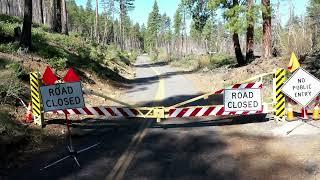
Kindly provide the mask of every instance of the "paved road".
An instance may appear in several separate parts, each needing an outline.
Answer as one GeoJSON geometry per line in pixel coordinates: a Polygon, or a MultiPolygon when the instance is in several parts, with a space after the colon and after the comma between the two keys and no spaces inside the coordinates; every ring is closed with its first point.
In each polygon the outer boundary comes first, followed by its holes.
{"type": "MultiPolygon", "coordinates": [[[[149,179],[153,180],[174,179],[274,179],[318,179],[320,172],[318,150],[320,146],[318,142],[319,135],[312,137],[308,136],[308,142],[305,137],[283,138],[277,138],[270,135],[276,124],[272,122],[266,122],[265,116],[250,116],[246,117],[226,118],[218,120],[212,117],[204,119],[171,119],[158,124],[151,120],[138,119],[122,120],[98,120],[88,119],[80,123],[74,123],[74,125],[86,130],[92,130],[86,136],[74,137],[74,144],[79,149],[85,146],[101,142],[99,146],[78,155],[82,167],[78,168],[72,159],[68,159],[55,166],[39,172],[39,169],[47,164],[66,154],[65,146],[56,147],[49,152],[44,152],[38,156],[26,166],[12,173],[11,179],[101,179],[149,179]]],[[[136,79],[131,83],[132,87],[122,99],[133,104],[138,104],[143,106],[166,105],[171,105],[199,94],[197,90],[183,74],[189,72],[179,72],[165,64],[160,63],[152,64],[146,56],[140,56],[136,65],[136,79]]]]}
{"type": "MultiPolygon", "coordinates": [[[[127,168],[131,167],[131,162],[136,158],[130,155],[128,161],[128,154],[132,154],[132,148],[135,152],[144,142],[143,137],[149,134],[149,129],[156,123],[152,120],[136,119],[120,121],[116,119],[106,121],[102,120],[87,119],[81,122],[74,122],[73,126],[89,132],[85,137],[74,137],[73,139],[76,149],[82,149],[93,144],[101,142],[100,145],[78,155],[79,160],[82,167],[78,168],[73,159],[70,158],[52,167],[39,171],[40,169],[64,156],[68,155],[66,149],[66,142],[48,152],[44,152],[36,157],[22,168],[11,173],[10,179],[103,179],[107,178],[112,179],[124,177],[126,174],[127,168]]],[[[128,90],[125,97],[122,97],[123,100],[132,104],[137,104],[145,106],[172,104],[198,94],[198,93],[189,81],[182,76],[183,72],[178,72],[166,65],[161,63],[152,64],[147,56],[142,56],[138,58],[136,65],[136,77],[132,84],[132,88],[128,90]]]]}

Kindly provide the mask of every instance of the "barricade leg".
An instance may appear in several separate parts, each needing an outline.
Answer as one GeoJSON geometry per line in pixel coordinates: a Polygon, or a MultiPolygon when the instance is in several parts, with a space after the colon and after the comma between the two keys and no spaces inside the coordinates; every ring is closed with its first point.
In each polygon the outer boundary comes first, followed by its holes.
{"type": "Polygon", "coordinates": [[[31,73],[30,74],[30,87],[32,106],[32,112],[34,119],[34,123],[39,126],[42,127],[44,126],[44,116],[43,112],[41,96],[40,89],[41,83],[40,76],[38,72],[33,72],[31,73]]]}
{"type": "Polygon", "coordinates": [[[286,107],[285,99],[285,95],[284,94],[281,90],[281,87],[284,83],[286,79],[285,76],[286,72],[285,69],[281,68],[278,68],[275,72],[273,80],[273,100],[274,110],[275,120],[277,121],[281,121],[285,119],[286,111],[285,107],[286,107]]]}

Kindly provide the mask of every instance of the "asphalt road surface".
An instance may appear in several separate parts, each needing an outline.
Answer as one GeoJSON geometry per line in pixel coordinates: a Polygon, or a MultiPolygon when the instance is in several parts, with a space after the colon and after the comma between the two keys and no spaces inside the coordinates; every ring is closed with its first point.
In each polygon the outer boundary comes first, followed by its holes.
{"type": "MultiPolygon", "coordinates": [[[[73,126],[87,130],[91,129],[87,135],[73,138],[75,146],[78,150],[96,143],[101,143],[87,151],[80,153],[78,157],[81,168],[77,166],[71,157],[53,166],[40,171],[45,166],[58,159],[67,155],[65,144],[43,153],[36,157],[25,166],[12,172],[10,179],[91,179],[149,179],[153,180],[174,179],[261,179],[301,179],[315,178],[318,172],[317,161],[307,161],[306,164],[296,162],[285,149],[293,145],[319,147],[319,144],[306,144],[303,138],[296,141],[286,139],[284,145],[282,139],[273,141],[273,138],[267,135],[273,127],[262,114],[261,116],[254,116],[218,119],[214,118],[198,119],[171,119],[157,124],[154,120],[146,119],[113,120],[89,119],[82,122],[75,122],[73,126]],[[286,152],[286,154],[278,154],[278,152],[286,152]]],[[[123,100],[129,103],[144,106],[172,105],[192,97],[199,95],[199,91],[191,82],[182,75],[189,72],[178,71],[162,63],[152,64],[146,56],[139,56],[136,65],[136,78],[123,100]]],[[[302,157],[308,156],[304,152],[302,157]]]]}

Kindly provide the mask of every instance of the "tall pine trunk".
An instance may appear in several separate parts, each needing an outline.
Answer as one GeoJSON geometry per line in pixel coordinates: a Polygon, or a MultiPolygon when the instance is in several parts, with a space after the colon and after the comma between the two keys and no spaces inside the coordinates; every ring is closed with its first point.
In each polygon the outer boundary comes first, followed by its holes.
{"type": "Polygon", "coordinates": [[[234,32],[233,35],[233,41],[234,49],[237,61],[239,66],[245,65],[246,61],[245,63],[243,55],[242,53],[240,44],[239,39],[238,33],[234,32]]]}
{"type": "MultiPolygon", "coordinates": [[[[237,61],[239,66],[245,65],[246,63],[243,56],[241,49],[241,48],[239,40],[239,36],[237,32],[235,30],[233,33],[233,38],[232,36],[233,41],[234,49],[237,61]]],[[[233,7],[237,6],[238,4],[238,0],[233,0],[233,7]]]]}
{"type": "Polygon", "coordinates": [[[263,57],[267,58],[271,57],[272,53],[272,47],[271,42],[272,34],[271,15],[271,11],[270,0],[262,0],[263,9],[262,13],[263,23],[263,57]]]}
{"type": "Polygon", "coordinates": [[[24,46],[29,48],[29,50],[32,46],[32,36],[31,32],[32,24],[32,0],[25,0],[24,3],[24,15],[23,28],[21,37],[20,42],[20,44],[24,46]]]}
{"type": "Polygon", "coordinates": [[[62,29],[61,16],[61,0],[53,0],[54,1],[54,5],[53,7],[54,11],[53,11],[54,13],[53,18],[54,16],[53,25],[53,31],[59,33],[61,33],[62,29]]]}
{"type": "Polygon", "coordinates": [[[254,57],[254,27],[253,10],[253,0],[247,0],[247,20],[248,24],[246,36],[247,36],[246,47],[246,60],[247,62],[253,59],[254,57]]]}
{"type": "Polygon", "coordinates": [[[40,15],[41,17],[40,18],[41,24],[44,24],[44,15],[43,4],[43,0],[41,0],[39,1],[40,9],[40,15]]]}
{"type": "Polygon", "coordinates": [[[125,0],[120,0],[120,39],[119,37],[120,42],[120,46],[121,50],[124,50],[124,29],[125,13],[125,0]]]}
{"type": "Polygon", "coordinates": [[[96,0],[96,11],[95,26],[95,34],[96,42],[99,43],[99,29],[98,31],[99,26],[98,28],[99,22],[99,16],[98,11],[99,3],[98,5],[99,1],[100,0],[96,0]]]}
{"type": "Polygon", "coordinates": [[[62,6],[62,20],[61,18],[62,26],[62,34],[68,35],[68,20],[67,22],[68,18],[67,11],[66,0],[61,0],[62,6]]]}

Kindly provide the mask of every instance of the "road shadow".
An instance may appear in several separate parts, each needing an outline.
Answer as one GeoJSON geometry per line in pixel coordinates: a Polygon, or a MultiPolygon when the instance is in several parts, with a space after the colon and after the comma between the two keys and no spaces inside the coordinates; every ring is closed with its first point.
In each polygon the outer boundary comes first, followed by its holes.
{"type": "MultiPolygon", "coordinates": [[[[137,119],[135,120],[124,120],[118,119],[118,120],[92,119],[87,118],[81,121],[73,121],[71,131],[82,130],[86,130],[90,129],[90,132],[80,135],[82,136],[74,135],[73,134],[72,139],[75,149],[79,151],[92,145],[99,143],[99,145],[94,147],[87,151],[78,154],[78,159],[81,165],[81,168],[78,167],[73,159],[69,158],[49,168],[40,171],[40,169],[68,155],[67,147],[69,144],[66,135],[59,144],[55,144],[50,148],[43,151],[28,155],[28,157],[22,167],[13,169],[9,173],[8,179],[27,179],[25,180],[34,179],[45,179],[52,180],[64,178],[77,179],[77,175],[81,179],[91,178],[96,179],[104,179],[115,163],[125,150],[133,137],[139,129],[142,121],[137,119]],[[97,166],[103,168],[103,176],[97,176],[98,170],[91,166],[97,166]]],[[[66,124],[64,119],[49,120],[51,125],[61,124],[63,126],[66,124]]],[[[66,129],[66,127],[59,130],[66,129]]]]}
{"type": "Polygon", "coordinates": [[[175,118],[172,118],[164,121],[166,123],[156,124],[151,128],[161,128],[165,129],[176,128],[191,128],[200,127],[221,126],[228,126],[245,124],[256,123],[261,123],[269,121],[269,120],[266,116],[266,114],[255,114],[257,115],[236,116],[226,116],[210,117],[206,117],[200,118],[202,117],[194,118],[178,118],[184,123],[175,123],[176,121],[177,120],[173,121],[171,120],[175,118]]]}
{"type": "MultiPolygon", "coordinates": [[[[142,101],[136,104],[136,105],[144,107],[148,107],[161,106],[169,107],[174,105],[191,99],[199,96],[203,95],[202,93],[199,93],[195,94],[190,94],[180,95],[168,97],[162,100],[158,101],[142,101]]],[[[218,105],[222,105],[223,103],[223,95],[221,94],[214,94],[205,99],[204,98],[191,102],[188,103],[179,107],[198,106],[203,106],[218,105]]]]}

